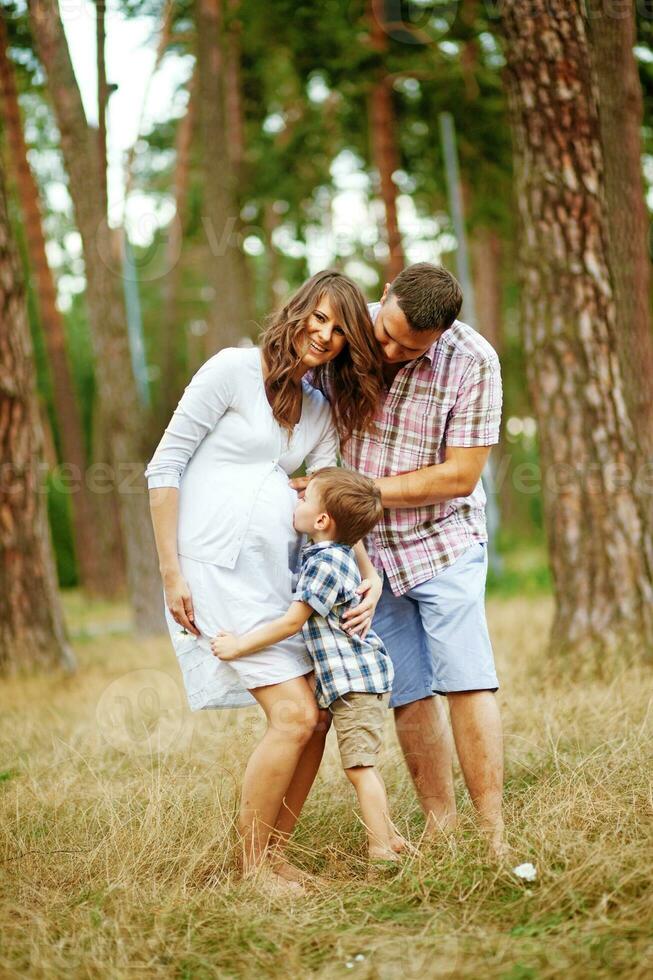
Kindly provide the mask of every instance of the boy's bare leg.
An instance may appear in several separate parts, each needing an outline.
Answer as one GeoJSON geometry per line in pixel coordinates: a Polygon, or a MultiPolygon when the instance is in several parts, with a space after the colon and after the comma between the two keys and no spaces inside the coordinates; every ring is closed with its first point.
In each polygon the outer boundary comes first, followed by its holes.
{"type": "MultiPolygon", "coordinates": [[[[398,854],[404,852],[409,845],[405,838],[399,832],[390,818],[388,808],[387,819],[388,831],[392,849],[398,854]]],[[[374,773],[381,783],[385,794],[386,791],[385,784],[378,769],[374,768],[374,773]]]]}
{"type": "Polygon", "coordinates": [[[345,769],[345,773],[356,790],[364,824],[368,835],[368,851],[370,859],[398,860],[396,852],[392,849],[392,839],[386,791],[382,778],[375,768],[359,766],[345,769]]]}
{"type": "Polygon", "coordinates": [[[456,824],[456,809],[452,768],[453,744],[450,727],[444,707],[439,697],[428,697],[394,709],[396,732],[421,805],[426,817],[426,832],[429,836],[453,829],[456,824]]]}
{"type": "Polygon", "coordinates": [[[505,856],[504,827],[502,812],[503,767],[503,743],[501,719],[495,695],[490,691],[472,691],[448,695],[453,733],[461,768],[470,796],[478,814],[480,827],[487,835],[491,852],[496,859],[505,856]]]}

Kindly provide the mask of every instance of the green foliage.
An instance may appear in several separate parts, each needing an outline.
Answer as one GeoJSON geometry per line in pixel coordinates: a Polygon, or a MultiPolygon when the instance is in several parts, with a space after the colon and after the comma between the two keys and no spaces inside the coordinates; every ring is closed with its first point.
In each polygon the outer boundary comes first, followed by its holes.
{"type": "MultiPolygon", "coordinates": [[[[380,51],[373,44],[368,0],[327,0],[319,4],[305,0],[237,0],[222,4],[226,47],[239,47],[245,152],[238,182],[240,233],[252,243],[248,261],[257,324],[261,324],[280,294],[290,293],[316,264],[315,239],[329,234],[332,203],[340,189],[332,163],[347,153],[360,170],[359,194],[370,206],[379,204],[368,111],[371,89],[384,76],[391,86],[400,166],[394,177],[401,194],[410,199],[419,218],[431,221],[423,234],[451,242],[439,125],[440,113],[450,111],[455,121],[469,232],[489,226],[498,231],[503,247],[503,333],[501,351],[504,385],[504,419],[531,415],[518,311],[519,287],[514,274],[517,250],[508,113],[501,76],[503,65],[496,4],[419,0],[377,3],[374,10],[386,9],[386,27],[380,51]]],[[[43,75],[34,52],[24,0],[4,2],[28,139],[39,151],[31,157],[41,190],[47,237],[60,246],[56,266],[57,276],[81,277],[84,265],[73,244],[75,228],[71,206],[61,204],[65,181],[56,126],[44,95],[43,75]]],[[[206,318],[210,302],[203,207],[203,182],[197,121],[201,107],[195,106],[195,136],[190,156],[189,187],[181,255],[178,260],[173,346],[180,379],[188,376],[195,326],[206,318]]],[[[159,402],[162,353],[170,324],[166,309],[170,273],[157,269],[171,230],[162,226],[147,247],[134,247],[153,395],[159,402]]],[[[142,134],[134,167],[134,189],[149,197],[155,207],[171,203],[176,160],[175,143],[189,80],[181,81],[171,114],[142,134]]],[[[195,54],[194,0],[177,0],[170,8],[161,0],[118,0],[115,8],[125,17],[146,20],[156,38],[165,11],[170,13],[170,37],[165,59],[185,59],[189,78],[195,54]]],[[[83,294],[76,293],[65,315],[75,388],[81,400],[87,445],[90,449],[95,389],[83,294]]],[[[523,542],[542,541],[542,496],[514,492],[504,504],[502,550],[520,552],[523,542]]],[[[376,298],[384,271],[382,254],[376,246],[376,216],[366,234],[342,246],[334,235],[336,257],[323,260],[342,268],[354,260],[365,275],[368,298],[376,298]]],[[[638,3],[638,55],[647,119],[653,110],[653,9],[638,3]]],[[[59,455],[60,444],[46,356],[31,288],[28,294],[39,387],[59,455]]],[[[518,465],[537,461],[527,446],[511,445],[511,477],[518,465]]],[[[61,520],[56,537],[65,567],[70,549],[61,520]]],[[[643,130],[646,153],[653,154],[653,129],[648,123],[643,130]]],[[[546,587],[545,577],[534,573],[533,588],[546,587]]],[[[21,242],[28,286],[30,277],[21,242]]],[[[113,25],[107,21],[109,45],[113,25]]]]}
{"type": "Polygon", "coordinates": [[[57,478],[56,473],[50,473],[47,480],[47,493],[48,513],[56,561],[58,580],[62,588],[72,587],[78,584],[78,575],[73,543],[71,522],[70,503],[70,498],[65,488],[57,478]]]}

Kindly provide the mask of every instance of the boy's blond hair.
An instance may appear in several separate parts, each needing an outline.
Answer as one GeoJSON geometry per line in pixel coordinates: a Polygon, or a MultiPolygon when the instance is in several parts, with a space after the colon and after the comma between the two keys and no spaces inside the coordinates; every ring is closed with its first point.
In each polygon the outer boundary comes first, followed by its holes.
{"type": "Polygon", "coordinates": [[[317,484],[322,506],[336,524],[338,542],[353,546],[373,529],[383,516],[383,509],[380,492],[371,479],[353,471],[337,467],[326,467],[314,473],[310,482],[317,484]]]}

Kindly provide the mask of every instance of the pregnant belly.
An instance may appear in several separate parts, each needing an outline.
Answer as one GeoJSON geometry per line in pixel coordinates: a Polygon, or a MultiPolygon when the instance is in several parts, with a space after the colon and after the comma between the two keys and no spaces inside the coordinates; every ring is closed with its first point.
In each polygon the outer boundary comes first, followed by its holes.
{"type": "Polygon", "coordinates": [[[251,466],[223,466],[213,474],[204,474],[197,470],[186,471],[180,487],[178,543],[180,555],[233,569],[246,542],[265,549],[267,541],[277,557],[283,540],[287,553],[289,542],[297,540],[291,521],[297,494],[289,487],[286,473],[278,469],[271,470],[266,466],[252,464],[251,466]]]}
{"type": "Polygon", "coordinates": [[[297,500],[297,493],[288,485],[288,478],[283,470],[275,469],[264,481],[259,491],[252,511],[246,538],[250,545],[270,548],[277,552],[282,544],[285,551],[299,539],[293,525],[293,515],[297,500]]]}
{"type": "Polygon", "coordinates": [[[289,488],[285,474],[272,474],[260,487],[234,569],[223,569],[205,565],[201,572],[203,584],[201,601],[199,605],[200,629],[210,636],[219,631],[243,633],[284,614],[292,600],[292,571],[296,566],[296,552],[300,540],[291,523],[297,494],[289,488]]]}

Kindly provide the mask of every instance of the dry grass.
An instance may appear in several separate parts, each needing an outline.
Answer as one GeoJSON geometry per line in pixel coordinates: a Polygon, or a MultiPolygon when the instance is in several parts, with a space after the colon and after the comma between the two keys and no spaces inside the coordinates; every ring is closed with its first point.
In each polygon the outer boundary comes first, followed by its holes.
{"type": "MultiPolygon", "coordinates": [[[[233,822],[240,774],[261,722],[257,710],[190,714],[184,708],[175,664],[166,641],[144,643],[125,632],[96,633],[94,622],[115,630],[125,612],[117,607],[84,611],[77,597],[67,597],[81,669],[76,677],[6,681],[0,690],[1,728],[0,977],[341,977],[376,978],[445,977],[506,978],[652,976],[651,675],[631,669],[612,681],[570,687],[551,677],[542,653],[550,611],[546,600],[493,599],[490,612],[503,686],[507,762],[506,819],[517,859],[537,864],[539,879],[530,886],[486,864],[462,793],[463,826],[455,839],[424,849],[393,879],[371,883],[365,879],[362,832],[331,738],[325,762],[300,824],[294,853],[298,862],[330,879],[321,891],[291,905],[261,898],[235,875],[233,822]]],[[[397,823],[418,842],[422,825],[390,725],[383,766],[397,823]]]]}

